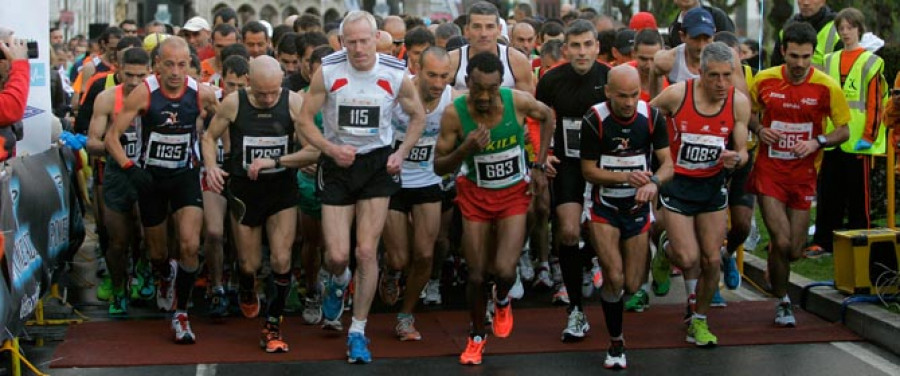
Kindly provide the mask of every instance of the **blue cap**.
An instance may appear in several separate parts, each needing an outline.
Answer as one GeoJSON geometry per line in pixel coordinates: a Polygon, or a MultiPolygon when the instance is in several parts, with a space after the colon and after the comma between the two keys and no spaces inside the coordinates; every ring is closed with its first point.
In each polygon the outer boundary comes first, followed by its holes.
{"type": "Polygon", "coordinates": [[[708,11],[701,7],[697,7],[690,10],[684,14],[682,22],[682,29],[688,37],[695,38],[700,35],[714,36],[716,30],[712,15],[708,11]]]}

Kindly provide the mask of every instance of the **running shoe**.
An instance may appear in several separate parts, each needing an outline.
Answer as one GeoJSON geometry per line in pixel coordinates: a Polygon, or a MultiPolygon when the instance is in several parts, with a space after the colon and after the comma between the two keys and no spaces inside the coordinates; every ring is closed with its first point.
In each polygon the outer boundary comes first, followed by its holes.
{"type": "Polygon", "coordinates": [[[301,311],[304,306],[302,297],[301,288],[298,283],[296,279],[292,277],[292,281],[289,290],[288,294],[285,301],[284,312],[292,313],[296,312],[301,311]]]}
{"type": "Polygon", "coordinates": [[[568,295],[567,290],[564,284],[559,284],[557,291],[553,294],[552,299],[552,304],[557,306],[568,305],[570,304],[570,300],[568,295]]]}
{"type": "Polygon", "coordinates": [[[731,255],[727,255],[727,252],[723,252],[723,255],[721,259],[723,264],[723,277],[726,287],[731,290],[737,289],[741,286],[742,278],[737,263],[736,258],[731,255]]]}
{"type": "Polygon", "coordinates": [[[174,339],[176,344],[192,344],[196,342],[196,337],[192,331],[187,313],[176,313],[172,320],[172,328],[174,332],[174,339]]]}
{"type": "Polygon", "coordinates": [[[590,326],[586,319],[586,315],[576,307],[568,314],[567,326],[562,333],[562,342],[575,342],[583,340],[586,334],[590,331],[590,326]]]}
{"type": "Polygon", "coordinates": [[[128,285],[129,289],[130,300],[137,300],[141,299],[140,293],[141,285],[143,285],[143,280],[142,282],[143,277],[139,275],[135,275],[129,279],[128,285]]]}
{"type": "Polygon", "coordinates": [[[832,254],[826,250],[818,245],[814,244],[804,249],[803,256],[808,259],[816,259],[832,254]]]}
{"type": "Polygon", "coordinates": [[[109,300],[110,304],[108,309],[108,313],[110,317],[118,317],[127,316],[128,295],[126,293],[125,289],[119,289],[119,291],[115,291],[112,295],[109,300]]]}
{"type": "Polygon", "coordinates": [[[391,306],[395,305],[399,299],[400,295],[400,274],[386,269],[382,271],[379,282],[378,292],[381,299],[386,305],[391,306]]]}
{"type": "Polygon", "coordinates": [[[161,277],[158,281],[157,292],[157,305],[160,310],[167,311],[173,311],[175,308],[176,300],[175,289],[175,282],[177,274],[177,264],[174,259],[170,259],[168,264],[170,268],[170,274],[168,279],[163,279],[161,277]]]}
{"type": "MultiPolygon", "coordinates": [[[[595,289],[598,290],[602,287],[603,283],[603,277],[602,270],[600,266],[594,263],[591,270],[591,277],[592,283],[595,289]]],[[[596,258],[593,259],[596,260],[596,258]]]]}
{"type": "Polygon", "coordinates": [[[793,309],[791,303],[787,302],[778,302],[776,305],[776,309],[775,324],[780,327],[796,327],[796,320],[793,313],[793,309]]]}
{"type": "Polygon", "coordinates": [[[152,272],[149,261],[141,259],[138,263],[135,273],[140,283],[139,290],[139,298],[143,300],[152,300],[156,294],[156,286],[155,279],[152,272]]]}
{"type": "Polygon", "coordinates": [[[101,280],[96,290],[96,296],[99,301],[109,301],[113,295],[113,287],[110,275],[106,274],[101,280]]]}
{"type": "Polygon", "coordinates": [[[442,305],[442,297],[440,289],[440,279],[432,279],[427,282],[424,291],[423,289],[425,295],[423,299],[423,305],[442,305]]]}
{"type": "Polygon", "coordinates": [[[277,318],[269,317],[266,321],[261,332],[260,347],[268,353],[280,353],[289,351],[289,345],[283,340],[280,329],[281,319],[277,318]]]}
{"type": "Polygon", "coordinates": [[[532,281],[535,277],[535,272],[529,251],[526,248],[522,253],[519,259],[518,270],[520,275],[522,279],[528,282],[532,281]]]}
{"type": "Polygon", "coordinates": [[[511,287],[508,296],[513,299],[518,300],[523,298],[525,292],[520,276],[517,272],[515,283],[511,287]]]}
{"type": "Polygon", "coordinates": [[[343,286],[336,283],[331,277],[327,279],[321,288],[322,294],[322,303],[323,319],[330,321],[339,321],[344,309],[344,296],[348,286],[343,286]]]}
{"type": "Polygon", "coordinates": [[[549,289],[553,287],[554,285],[550,272],[547,267],[543,266],[538,268],[535,280],[533,284],[533,288],[540,288],[549,289]]]}
{"type": "Polygon", "coordinates": [[[717,287],[711,300],[710,305],[712,307],[722,308],[727,307],[727,301],[721,296],[719,288],[717,287]]]}
{"type": "Polygon", "coordinates": [[[256,318],[259,314],[261,305],[259,295],[254,287],[253,289],[239,289],[239,308],[245,318],[256,318]]]}
{"type": "Polygon", "coordinates": [[[627,365],[625,353],[624,342],[622,341],[612,341],[610,348],[608,349],[604,363],[604,367],[608,369],[626,369],[627,365]]]}
{"type": "Polygon", "coordinates": [[[552,257],[549,262],[551,274],[551,280],[555,283],[563,283],[563,280],[561,268],[558,258],[552,257]]]}
{"type": "Polygon", "coordinates": [[[228,298],[225,294],[224,289],[218,290],[219,289],[214,289],[210,299],[208,315],[213,318],[222,318],[228,316],[229,310],[228,298]]]}
{"type": "Polygon", "coordinates": [[[411,315],[405,317],[398,317],[398,322],[395,328],[395,333],[400,341],[420,341],[422,338],[421,334],[415,329],[414,324],[415,321],[413,316],[411,315]]]}
{"type": "Polygon", "coordinates": [[[715,347],[717,344],[717,337],[710,332],[708,327],[707,320],[705,319],[692,318],[690,325],[687,330],[686,342],[695,344],[698,347],[715,347]]]}
{"type": "Polygon", "coordinates": [[[302,313],[302,317],[305,324],[310,325],[314,325],[320,323],[322,320],[322,311],[320,294],[309,294],[304,300],[304,305],[302,313]]]}
{"type": "Polygon", "coordinates": [[[593,277],[590,270],[584,270],[582,278],[582,296],[585,298],[590,298],[593,294],[595,290],[593,282],[593,277]]]}
{"type": "Polygon", "coordinates": [[[505,306],[501,306],[495,303],[494,306],[494,315],[492,325],[492,331],[495,336],[499,338],[505,338],[509,336],[513,328],[513,316],[512,311],[511,300],[505,306]]]}
{"type": "Polygon", "coordinates": [[[369,340],[361,333],[352,332],[354,333],[349,333],[347,343],[348,349],[347,353],[348,359],[348,363],[354,364],[369,364],[372,360],[371,353],[367,347],[369,340]]]}
{"type": "Polygon", "coordinates": [[[667,295],[670,289],[670,278],[671,266],[665,251],[665,246],[668,242],[666,231],[662,231],[656,253],[652,259],[651,264],[652,286],[654,294],[658,296],[663,296],[667,295]]]}
{"type": "Polygon", "coordinates": [[[482,356],[486,342],[486,337],[478,336],[468,336],[467,343],[465,350],[460,356],[460,363],[464,365],[480,365],[482,362],[482,356]]]}
{"type": "Polygon", "coordinates": [[[643,289],[639,289],[636,293],[631,296],[624,304],[624,310],[628,312],[643,312],[650,307],[650,301],[649,294],[645,291],[643,289]]]}

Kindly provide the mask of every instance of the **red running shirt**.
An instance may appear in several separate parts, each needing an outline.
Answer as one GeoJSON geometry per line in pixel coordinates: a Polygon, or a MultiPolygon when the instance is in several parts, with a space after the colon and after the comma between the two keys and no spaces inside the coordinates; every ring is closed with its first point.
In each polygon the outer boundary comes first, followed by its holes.
{"type": "Polygon", "coordinates": [[[674,172],[680,175],[699,178],[714,176],[722,170],[723,164],[720,158],[723,150],[727,147],[734,125],[734,87],[730,89],[724,104],[716,114],[708,115],[701,114],[696,108],[694,97],[694,79],[686,80],[685,96],[679,109],[668,118],[670,149],[674,165],[674,172]]]}

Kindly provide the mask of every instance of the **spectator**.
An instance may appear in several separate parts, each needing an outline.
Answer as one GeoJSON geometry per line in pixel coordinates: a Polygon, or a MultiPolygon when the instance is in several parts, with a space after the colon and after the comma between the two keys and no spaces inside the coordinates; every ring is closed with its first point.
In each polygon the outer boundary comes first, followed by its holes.
{"type": "Polygon", "coordinates": [[[29,94],[30,68],[27,56],[27,48],[26,41],[12,38],[12,31],[0,28],[0,35],[7,34],[0,38],[0,86],[0,161],[4,161],[15,155],[16,132],[14,130],[15,124],[23,119],[29,94]]]}
{"type": "Polygon", "coordinates": [[[57,27],[52,27],[54,28],[50,28],[50,44],[53,45],[62,44],[64,41],[64,36],[62,30],[61,30],[57,27]]]}
{"type": "MultiPolygon", "coordinates": [[[[815,45],[812,60],[813,67],[823,68],[824,56],[834,51],[842,49],[843,45],[840,40],[833,20],[836,14],[831,8],[826,5],[825,0],[799,1],[799,13],[791,17],[784,26],[786,26],[794,22],[806,22],[813,26],[816,32],[817,41],[815,45]]],[[[775,66],[783,64],[785,62],[783,54],[781,40],[783,34],[783,30],[776,39],[772,54],[770,66],[775,66]]]]}

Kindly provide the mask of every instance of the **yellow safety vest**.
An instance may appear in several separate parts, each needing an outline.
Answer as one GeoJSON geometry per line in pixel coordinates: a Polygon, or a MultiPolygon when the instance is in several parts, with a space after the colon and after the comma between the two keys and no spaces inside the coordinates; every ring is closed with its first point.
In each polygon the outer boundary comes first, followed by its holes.
{"type": "MultiPolygon", "coordinates": [[[[848,124],[850,134],[849,139],[840,145],[841,150],[848,153],[861,154],[884,154],[886,145],[885,125],[879,124],[876,138],[871,148],[862,150],[855,150],[855,146],[861,138],[866,126],[868,92],[870,80],[877,79],[882,80],[883,91],[881,97],[885,106],[888,98],[887,93],[887,85],[883,75],[884,62],[881,58],[868,51],[863,51],[853,64],[842,86],[842,90],[850,108],[851,120],[848,124]]],[[[825,56],[825,72],[840,83],[841,73],[840,63],[842,51],[838,51],[825,56]]],[[[835,127],[829,117],[826,121],[825,133],[830,133],[835,127]]],[[[825,149],[832,150],[833,146],[825,149]]],[[[878,119],[880,124],[882,119],[878,119]]]]}

